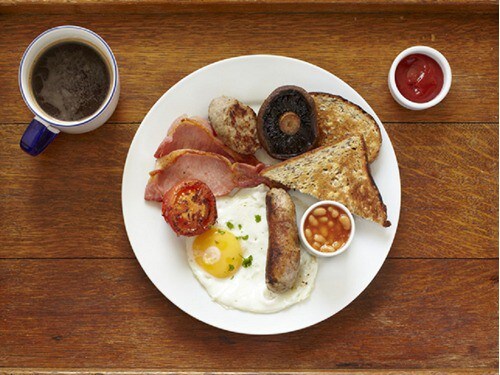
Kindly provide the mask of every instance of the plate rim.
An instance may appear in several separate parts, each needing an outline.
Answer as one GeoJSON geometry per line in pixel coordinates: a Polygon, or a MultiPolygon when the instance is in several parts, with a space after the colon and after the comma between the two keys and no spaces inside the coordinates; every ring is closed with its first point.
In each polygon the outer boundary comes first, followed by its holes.
{"type": "MultiPolygon", "coordinates": [[[[382,122],[367,101],[351,86],[339,77],[323,68],[304,60],[299,59],[286,56],[270,54],[251,54],[231,57],[215,61],[197,69],[186,75],[165,91],[156,101],[144,117],[136,131],[128,149],[127,155],[123,169],[121,184],[121,198],[122,214],[128,241],[134,253],[135,258],[150,281],[161,294],[171,303],[176,307],[192,318],[200,321],[210,326],[229,332],[248,335],[271,335],[284,334],[301,330],[318,324],[332,317],[342,311],[359,297],[373,281],[378,274],[387,259],[395,239],[398,229],[401,210],[401,178],[397,156],[389,136],[382,122]],[[388,249],[382,262],[367,284],[357,294],[334,313],[319,320],[313,323],[307,324],[297,328],[275,331],[271,330],[259,331],[250,331],[230,329],[208,321],[206,319],[194,316],[169,298],[155,283],[147,270],[143,265],[132,244],[127,225],[125,202],[125,181],[129,168],[132,147],[138,138],[139,130],[160,104],[165,96],[171,91],[180,86],[187,80],[199,75],[216,65],[228,63],[239,60],[262,59],[260,58],[269,59],[282,60],[302,64],[321,71],[332,76],[357,94],[367,106],[369,110],[369,114],[374,117],[378,125],[382,127],[386,134],[391,146],[392,151],[396,164],[396,175],[398,183],[399,191],[397,198],[398,210],[394,212],[395,221],[394,226],[394,234],[390,240],[388,245],[388,249]]],[[[365,112],[367,108],[361,107],[365,112]]]]}

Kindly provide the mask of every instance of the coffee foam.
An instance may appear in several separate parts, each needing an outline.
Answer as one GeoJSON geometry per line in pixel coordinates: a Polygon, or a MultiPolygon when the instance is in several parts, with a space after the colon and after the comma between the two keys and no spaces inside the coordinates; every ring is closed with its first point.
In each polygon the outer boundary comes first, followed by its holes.
{"type": "Polygon", "coordinates": [[[103,58],[91,47],[80,43],[70,42],[56,45],[42,54],[33,71],[33,90],[38,104],[51,116],[64,121],[75,121],[89,116],[98,110],[108,94],[110,78],[108,68],[103,58]]]}

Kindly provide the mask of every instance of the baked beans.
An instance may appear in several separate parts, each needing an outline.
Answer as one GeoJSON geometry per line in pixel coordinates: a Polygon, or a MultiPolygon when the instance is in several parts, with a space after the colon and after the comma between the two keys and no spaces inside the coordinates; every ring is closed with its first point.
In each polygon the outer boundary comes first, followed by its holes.
{"type": "Polygon", "coordinates": [[[314,249],[323,252],[332,252],[336,251],[343,246],[348,240],[351,233],[352,224],[350,219],[346,212],[339,207],[326,204],[317,207],[313,211],[309,213],[304,223],[304,232],[307,240],[314,249]]]}

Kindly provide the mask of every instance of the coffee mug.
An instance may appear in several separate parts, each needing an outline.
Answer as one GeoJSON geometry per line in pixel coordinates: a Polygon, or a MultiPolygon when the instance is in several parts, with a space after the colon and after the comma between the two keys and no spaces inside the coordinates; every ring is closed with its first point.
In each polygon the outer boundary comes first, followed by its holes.
{"type": "Polygon", "coordinates": [[[53,28],[42,33],[28,46],[21,60],[19,71],[19,85],[22,96],[26,104],[33,113],[34,117],[21,138],[20,145],[22,149],[32,156],[38,155],[55,139],[59,132],[78,134],[88,132],[97,128],[105,123],[113,113],[117,105],[120,91],[119,74],[116,60],[108,44],[98,35],[92,31],[78,26],[67,25],[53,28]],[[31,82],[34,66],[40,56],[49,48],[65,41],[77,42],[90,47],[97,51],[105,61],[108,67],[110,84],[107,95],[96,111],[88,116],[75,121],[63,121],[52,116],[42,109],[34,95],[31,82]]]}

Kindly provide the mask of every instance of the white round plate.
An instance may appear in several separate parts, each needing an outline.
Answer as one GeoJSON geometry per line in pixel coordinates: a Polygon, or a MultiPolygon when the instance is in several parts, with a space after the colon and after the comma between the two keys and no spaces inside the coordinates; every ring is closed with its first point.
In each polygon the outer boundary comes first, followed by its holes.
{"type": "Polygon", "coordinates": [[[200,69],[189,75],[168,90],[154,105],[142,122],[131,144],[124,169],[122,188],[122,207],[126,229],[131,245],[140,264],[154,285],[173,303],[185,312],[201,321],[224,330],[247,334],[276,334],[298,330],[320,322],[334,315],[348,305],[368,286],[379,270],[387,256],[395,235],[399,219],[401,190],[398,165],[392,144],[381,122],[366,101],[352,88],[334,75],[312,64],[291,58],[268,55],[249,55],[220,61],[200,69]],[[322,91],[339,95],[360,106],[375,118],[381,129],[383,141],[379,157],[371,166],[371,170],[388,210],[388,217],[392,224],[388,229],[356,217],[357,233],[348,251],[341,255],[330,259],[318,259],[318,273],[315,286],[309,299],[279,312],[271,314],[258,314],[226,309],[212,301],[192,273],[188,264],[183,239],[176,236],[162,218],[160,203],[144,201],[144,191],[148,178],[148,172],[154,168],[154,153],[174,119],[183,114],[207,117],[208,105],[213,98],[223,95],[235,97],[257,110],[266,97],[277,87],[292,84],[302,87],[309,91],[322,91]]]}

